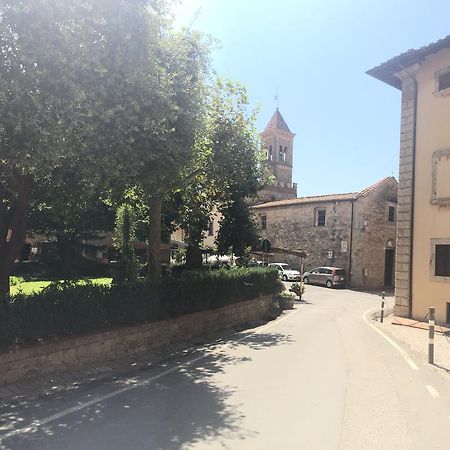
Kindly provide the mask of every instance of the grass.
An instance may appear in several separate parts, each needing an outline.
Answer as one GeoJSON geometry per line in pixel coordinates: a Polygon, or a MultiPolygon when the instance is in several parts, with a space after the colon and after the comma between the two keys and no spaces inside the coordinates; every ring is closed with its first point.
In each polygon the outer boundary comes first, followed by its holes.
{"type": "MultiPolygon", "coordinates": [[[[44,280],[34,281],[23,281],[19,279],[15,279],[11,287],[11,295],[21,294],[28,295],[41,292],[44,288],[51,284],[53,281],[44,280]]],[[[112,278],[88,278],[78,280],[78,283],[82,284],[89,281],[97,285],[107,285],[111,284],[112,278]]],[[[63,281],[62,279],[57,281],[63,281]]]]}

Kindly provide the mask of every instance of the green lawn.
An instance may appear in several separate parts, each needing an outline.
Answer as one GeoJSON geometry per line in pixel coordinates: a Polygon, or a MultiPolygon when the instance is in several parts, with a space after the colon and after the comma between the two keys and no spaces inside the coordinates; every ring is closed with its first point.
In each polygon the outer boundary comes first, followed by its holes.
{"type": "MultiPolygon", "coordinates": [[[[37,281],[21,282],[12,286],[11,287],[11,295],[14,295],[20,293],[27,295],[34,293],[39,293],[43,289],[49,285],[52,282],[43,280],[41,281],[37,281]]],[[[107,285],[111,284],[112,278],[90,278],[88,279],[82,279],[78,281],[80,284],[86,281],[90,281],[94,284],[103,285],[107,285]]]]}

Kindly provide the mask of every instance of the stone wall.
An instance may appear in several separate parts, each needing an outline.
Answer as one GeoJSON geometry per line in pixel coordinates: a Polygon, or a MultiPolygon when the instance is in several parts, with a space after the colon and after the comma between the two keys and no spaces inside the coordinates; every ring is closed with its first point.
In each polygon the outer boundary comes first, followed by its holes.
{"type": "Polygon", "coordinates": [[[268,186],[262,190],[258,191],[258,196],[257,203],[261,203],[268,202],[275,200],[281,200],[293,198],[297,198],[297,188],[295,184],[291,185],[293,186],[288,187],[275,185],[271,186],[268,186]]]}
{"type": "MultiPolygon", "coordinates": [[[[306,251],[309,255],[304,262],[304,269],[307,270],[319,266],[336,266],[349,270],[350,233],[351,225],[351,201],[338,201],[334,202],[320,202],[260,208],[255,210],[257,216],[262,214],[267,216],[267,228],[262,233],[263,237],[269,239],[273,247],[306,251]],[[315,226],[315,212],[317,208],[326,208],[326,226],[315,226]],[[342,245],[343,241],[347,242],[347,252],[342,245]],[[330,250],[333,254],[332,259],[328,257],[330,250]]],[[[298,257],[276,254],[270,262],[286,262],[291,264],[294,268],[299,269],[300,261],[298,257]]]]}
{"type": "Polygon", "coordinates": [[[217,331],[262,318],[270,310],[272,303],[272,295],[259,298],[226,306],[222,308],[186,315],[172,319],[149,323],[131,327],[126,327],[80,337],[66,339],[51,343],[33,346],[13,351],[0,353],[0,384],[17,382],[29,376],[66,370],[80,367],[87,363],[111,360],[144,351],[154,349],[172,343],[188,339],[203,334],[217,331]]]}
{"type": "Polygon", "coordinates": [[[393,223],[388,220],[389,206],[394,206],[397,210],[397,183],[393,178],[390,183],[386,183],[383,187],[375,190],[368,195],[359,197],[355,202],[352,254],[352,286],[359,289],[372,290],[384,288],[386,248],[395,249],[396,224],[395,217],[393,223]]]}
{"type": "MultiPolygon", "coordinates": [[[[395,248],[396,221],[389,222],[388,217],[389,206],[397,207],[397,181],[391,176],[380,182],[344,200],[310,201],[287,202],[283,204],[258,205],[254,210],[259,223],[261,215],[266,215],[266,229],[262,231],[262,237],[268,239],[274,247],[306,251],[309,255],[304,262],[304,271],[319,266],[331,266],[343,268],[348,272],[350,286],[359,289],[371,290],[384,289],[386,248],[395,248]],[[326,215],[325,226],[316,226],[316,213],[318,209],[325,209],[326,215]]],[[[287,262],[296,269],[300,270],[300,258],[276,253],[269,262],[287,262]]]]}
{"type": "Polygon", "coordinates": [[[411,246],[412,226],[414,163],[415,141],[415,114],[417,91],[417,84],[414,76],[416,68],[408,73],[401,74],[402,82],[401,125],[399,174],[398,206],[396,251],[395,314],[404,317],[409,317],[411,313],[410,309],[411,295],[411,278],[412,250],[411,246]]]}

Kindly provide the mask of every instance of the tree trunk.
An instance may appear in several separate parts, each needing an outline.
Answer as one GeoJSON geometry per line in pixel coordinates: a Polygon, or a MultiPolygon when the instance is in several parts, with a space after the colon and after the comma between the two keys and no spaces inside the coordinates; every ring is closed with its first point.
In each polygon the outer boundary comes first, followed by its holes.
{"type": "Polygon", "coordinates": [[[6,192],[0,192],[0,298],[7,301],[10,293],[9,284],[9,277],[15,260],[19,258],[21,250],[25,242],[26,236],[26,229],[29,207],[31,187],[31,179],[18,173],[16,170],[12,170],[11,176],[7,181],[8,188],[14,195],[7,195],[6,192]]]}
{"type": "Polygon", "coordinates": [[[149,206],[149,226],[148,241],[147,262],[148,264],[147,279],[158,279],[161,274],[161,218],[162,200],[160,196],[155,196],[150,199],[149,206]]]}
{"type": "Polygon", "coordinates": [[[73,257],[73,253],[72,248],[74,244],[74,239],[61,234],[56,236],[57,237],[56,242],[57,252],[56,258],[59,258],[59,261],[52,261],[47,269],[51,275],[57,278],[71,279],[74,274],[74,268],[75,258],[73,257]]]}
{"type": "Polygon", "coordinates": [[[191,270],[196,269],[200,269],[202,266],[202,252],[199,246],[200,245],[197,245],[189,244],[187,248],[186,255],[186,268],[191,270]]]}
{"type": "Polygon", "coordinates": [[[6,267],[2,267],[4,266],[4,264],[0,264],[0,301],[6,305],[9,301],[10,287],[9,272],[6,267]]]}

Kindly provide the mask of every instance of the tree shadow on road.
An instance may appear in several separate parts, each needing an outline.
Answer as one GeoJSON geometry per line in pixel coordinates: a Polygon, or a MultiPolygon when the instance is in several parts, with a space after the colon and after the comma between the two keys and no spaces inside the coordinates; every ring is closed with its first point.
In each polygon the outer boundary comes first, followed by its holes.
{"type": "Polygon", "coordinates": [[[77,396],[76,392],[36,402],[21,401],[4,409],[0,417],[0,436],[15,429],[21,428],[23,432],[0,442],[0,449],[56,449],[60,450],[83,449],[169,449],[178,450],[202,442],[203,447],[219,447],[222,438],[233,439],[242,441],[258,435],[258,431],[243,427],[243,416],[235,397],[231,398],[236,393],[237,387],[220,384],[217,377],[224,373],[230,365],[251,363],[253,352],[291,343],[292,338],[283,334],[266,332],[262,333],[240,333],[225,341],[221,341],[194,351],[179,354],[146,370],[137,371],[126,378],[105,380],[100,385],[80,390],[81,396],[77,396]],[[61,411],[89,401],[90,405],[68,414],[60,415],[61,411]],[[54,419],[42,425],[38,421],[53,415],[54,419]],[[109,395],[120,389],[127,389],[118,395],[109,395]],[[2,424],[7,426],[1,429],[2,424]]]}

